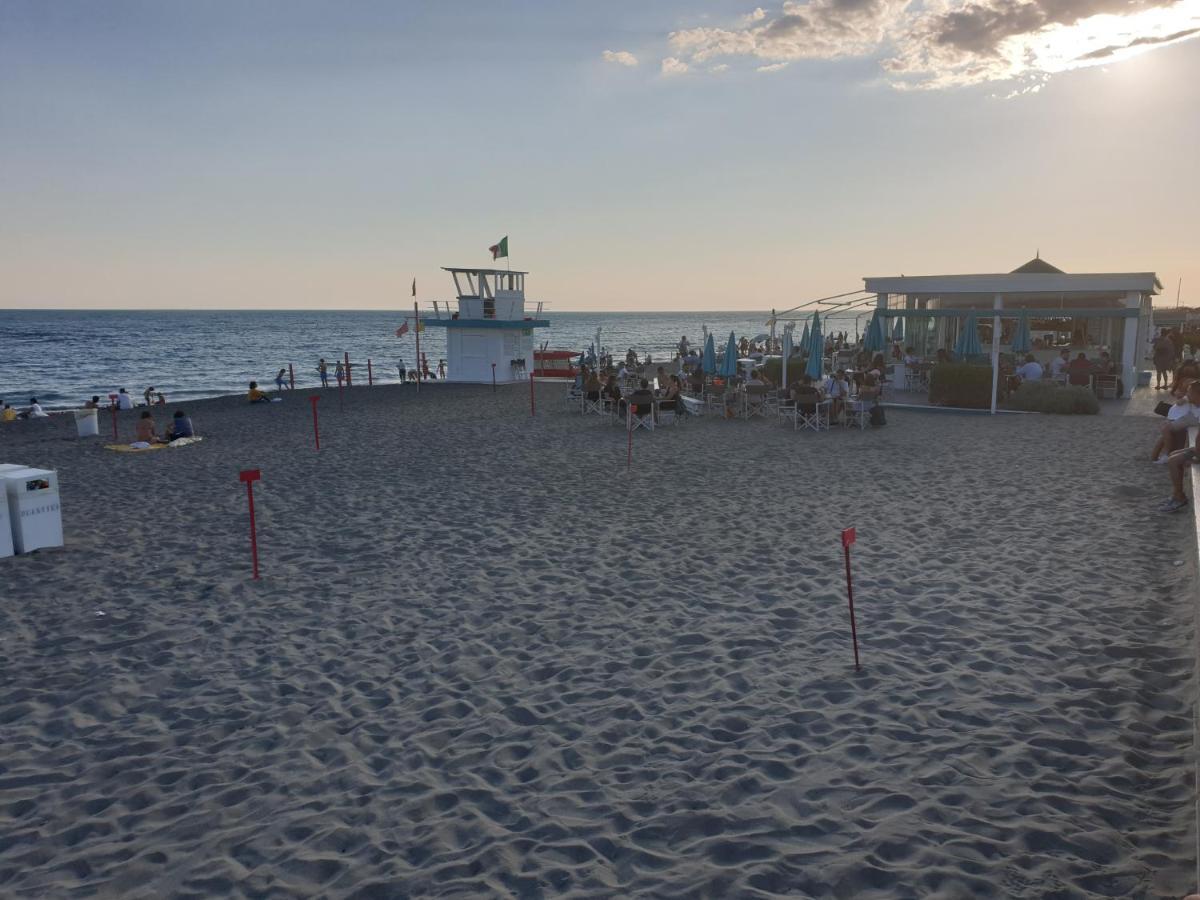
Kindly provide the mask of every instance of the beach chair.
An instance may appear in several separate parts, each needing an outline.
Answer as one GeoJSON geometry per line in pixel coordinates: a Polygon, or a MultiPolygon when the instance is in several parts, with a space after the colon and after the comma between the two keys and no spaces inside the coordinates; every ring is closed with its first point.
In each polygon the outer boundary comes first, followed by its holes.
{"type": "Polygon", "coordinates": [[[653,431],[655,427],[653,404],[645,404],[639,405],[627,404],[628,429],[632,431],[642,428],[653,431]]]}
{"type": "Polygon", "coordinates": [[[1099,399],[1111,398],[1115,399],[1119,397],[1118,375],[1096,375],[1094,385],[1096,394],[1099,399]]]}
{"type": "Polygon", "coordinates": [[[794,418],[794,429],[801,430],[826,431],[830,426],[830,410],[833,402],[826,400],[819,400],[819,394],[815,401],[806,402],[802,400],[797,403],[794,418]]]}
{"type": "Polygon", "coordinates": [[[675,405],[668,407],[664,407],[661,402],[658,405],[658,425],[673,425],[682,418],[684,413],[682,399],[673,402],[675,405]]]}
{"type": "Polygon", "coordinates": [[[755,385],[750,385],[745,388],[741,398],[741,408],[742,418],[748,420],[754,417],[764,417],[767,410],[766,401],[767,390],[765,386],[755,385]]]}
{"type": "Polygon", "coordinates": [[[786,395],[779,400],[776,408],[777,418],[780,422],[786,422],[791,421],[795,429],[796,403],[786,395]]]}
{"type": "Polygon", "coordinates": [[[844,423],[846,427],[855,428],[865,430],[869,424],[870,410],[875,402],[870,400],[866,401],[855,399],[846,401],[844,423]]]}
{"type": "Polygon", "coordinates": [[[591,413],[599,415],[604,415],[607,411],[604,407],[604,399],[602,394],[598,393],[582,394],[582,413],[585,415],[591,413]]]}

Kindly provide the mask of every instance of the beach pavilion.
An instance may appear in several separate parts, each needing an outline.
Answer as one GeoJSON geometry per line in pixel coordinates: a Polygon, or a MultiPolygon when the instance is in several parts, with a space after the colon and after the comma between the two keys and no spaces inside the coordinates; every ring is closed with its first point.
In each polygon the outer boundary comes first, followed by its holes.
{"type": "Polygon", "coordinates": [[[1062,349],[1087,352],[1092,359],[1105,349],[1120,366],[1126,398],[1139,382],[1139,359],[1147,354],[1152,336],[1152,297],[1163,289],[1154,272],[1096,273],[1065,273],[1038,256],[1011,272],[999,274],[865,277],[865,291],[876,295],[877,309],[890,320],[904,319],[905,346],[912,346],[918,355],[928,356],[953,345],[965,318],[973,311],[982,326],[990,326],[993,375],[992,411],[994,412],[1000,353],[1011,351],[1011,339],[1021,316],[1026,316],[1036,337],[1034,353],[1045,363],[1062,349]]]}

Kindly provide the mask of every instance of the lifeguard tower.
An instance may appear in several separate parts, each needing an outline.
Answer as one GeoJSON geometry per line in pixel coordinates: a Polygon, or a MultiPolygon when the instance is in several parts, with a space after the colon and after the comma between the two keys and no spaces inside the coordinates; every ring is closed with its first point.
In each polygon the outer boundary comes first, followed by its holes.
{"type": "Polygon", "coordinates": [[[435,317],[422,320],[427,327],[445,327],[448,371],[446,381],[462,383],[492,383],[494,373],[495,383],[509,383],[525,380],[533,371],[534,329],[549,327],[549,321],[541,318],[541,302],[532,316],[526,313],[524,283],[526,272],[490,269],[442,267],[453,277],[457,302],[457,312],[451,312],[448,302],[444,308],[434,301],[435,317]]]}

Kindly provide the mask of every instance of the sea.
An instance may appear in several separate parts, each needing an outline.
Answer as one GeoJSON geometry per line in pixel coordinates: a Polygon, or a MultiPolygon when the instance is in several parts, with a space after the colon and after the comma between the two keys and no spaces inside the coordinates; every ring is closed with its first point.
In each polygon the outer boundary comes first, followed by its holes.
{"type": "MultiPolygon", "coordinates": [[[[35,396],[47,408],[76,407],[95,394],[103,399],[123,386],[138,400],[149,385],[174,402],[241,392],[252,379],[271,389],[278,369],[293,366],[297,388],[319,385],[316,367],[320,357],[332,364],[349,352],[357,383],[365,383],[368,358],[377,383],[397,383],[401,361],[410,369],[417,361],[414,333],[396,337],[396,331],[405,320],[404,312],[372,311],[156,311],[0,310],[0,398],[19,407],[35,396]]],[[[768,311],[564,313],[549,314],[550,327],[535,331],[537,343],[547,342],[549,349],[582,351],[591,345],[599,328],[601,345],[622,358],[629,348],[667,361],[685,334],[694,346],[701,342],[704,325],[714,333],[720,348],[732,331],[739,339],[767,333],[768,311]]],[[[421,333],[421,349],[433,368],[445,354],[445,330],[429,327],[421,333]]],[[[823,331],[846,330],[855,334],[855,316],[829,318],[823,331]]]]}

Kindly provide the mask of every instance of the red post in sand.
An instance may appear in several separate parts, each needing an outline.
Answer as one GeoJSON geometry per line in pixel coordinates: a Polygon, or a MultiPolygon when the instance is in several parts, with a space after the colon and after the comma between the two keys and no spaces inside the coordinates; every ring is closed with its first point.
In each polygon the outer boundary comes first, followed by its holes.
{"type": "Polygon", "coordinates": [[[112,416],[113,436],[114,442],[119,441],[117,419],[117,415],[119,394],[109,394],[110,404],[110,408],[112,416]]]}
{"type": "Polygon", "coordinates": [[[288,366],[289,374],[289,385],[291,390],[295,390],[295,383],[293,366],[290,362],[288,366]]]}
{"type": "Polygon", "coordinates": [[[368,373],[368,386],[373,386],[373,373],[371,360],[369,357],[367,361],[368,373]]]}
{"type": "Polygon", "coordinates": [[[496,393],[496,363],[491,363],[493,384],[493,393],[496,393]]]}
{"type": "Polygon", "coordinates": [[[248,495],[251,546],[253,569],[253,576],[255,580],[259,579],[257,545],[252,483],[261,479],[261,471],[257,469],[240,471],[239,479],[246,484],[248,495]]]}
{"type": "Polygon", "coordinates": [[[850,563],[850,547],[856,540],[856,529],[852,527],[843,530],[841,534],[842,543],[844,550],[850,619],[856,671],[861,669],[857,640],[856,625],[853,600],[851,568],[850,563]]]}
{"type": "Polygon", "coordinates": [[[346,386],[348,387],[352,386],[351,366],[347,350],[344,355],[346,386]]]}
{"type": "Polygon", "coordinates": [[[421,364],[420,341],[420,332],[421,328],[419,318],[419,310],[417,301],[414,300],[414,333],[416,344],[416,364],[418,371],[418,377],[416,382],[418,395],[420,391],[423,374],[423,370],[421,364]]]}
{"type": "Polygon", "coordinates": [[[314,429],[315,447],[318,452],[320,448],[317,404],[320,398],[317,394],[309,397],[312,407],[314,429]]]}
{"type": "Polygon", "coordinates": [[[340,412],[344,411],[344,406],[343,381],[339,379],[338,383],[339,397],[339,410],[340,412]]]}
{"type": "Polygon", "coordinates": [[[530,394],[531,416],[532,417],[536,416],[535,407],[534,378],[531,370],[529,377],[530,385],[530,394]]]}

